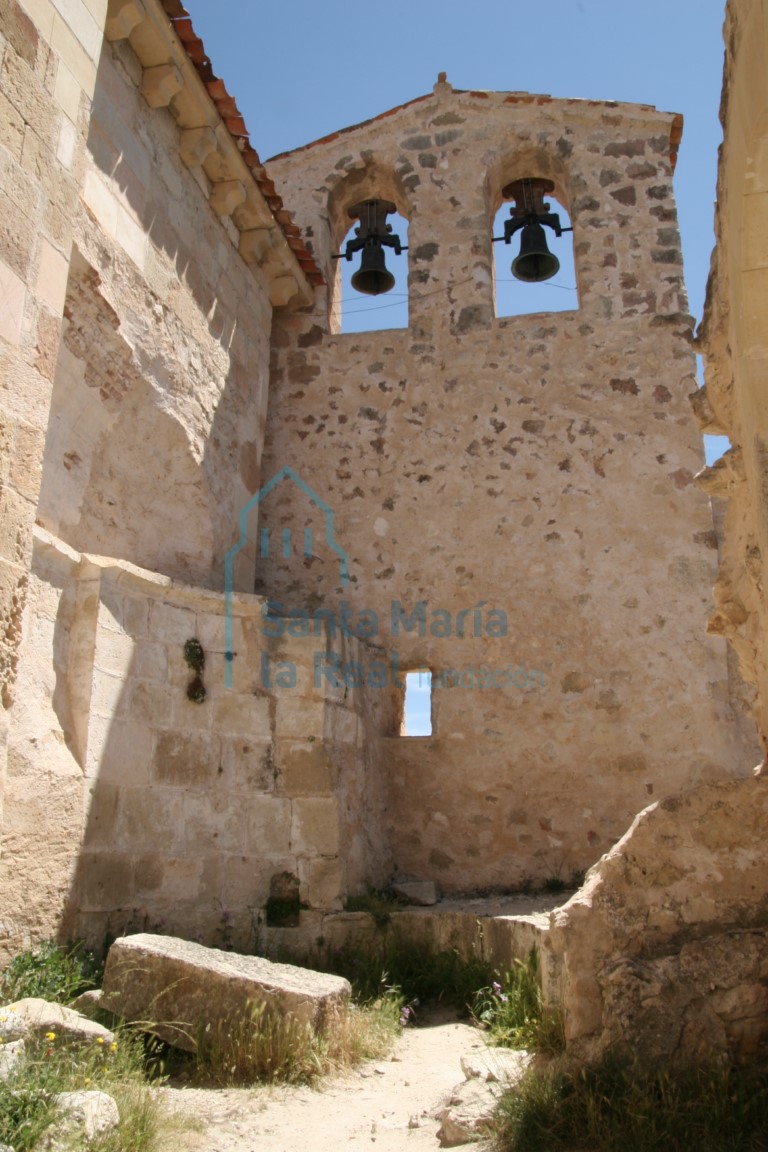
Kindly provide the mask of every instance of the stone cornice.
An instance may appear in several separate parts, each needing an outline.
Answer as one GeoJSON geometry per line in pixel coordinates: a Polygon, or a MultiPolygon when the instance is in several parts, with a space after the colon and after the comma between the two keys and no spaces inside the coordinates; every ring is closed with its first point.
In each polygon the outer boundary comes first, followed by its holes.
{"type": "Polygon", "coordinates": [[[159,0],[110,0],[105,30],[107,41],[128,41],[143,68],[141,91],[150,108],[169,108],[180,129],[179,152],[181,160],[190,168],[201,167],[210,185],[209,201],[214,214],[230,217],[239,234],[239,252],[246,262],[257,266],[267,281],[272,306],[305,306],[313,302],[314,295],[310,277],[300,263],[293,247],[260,187],[258,176],[248,165],[159,0]]]}

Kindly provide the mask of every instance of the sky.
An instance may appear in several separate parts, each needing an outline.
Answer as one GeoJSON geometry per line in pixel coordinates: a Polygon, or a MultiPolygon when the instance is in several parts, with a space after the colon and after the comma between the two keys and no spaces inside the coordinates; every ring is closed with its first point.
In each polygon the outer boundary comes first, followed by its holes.
{"type": "MultiPolygon", "coordinates": [[[[431,90],[441,70],[456,88],[498,90],[644,103],[684,115],[684,133],[674,180],[691,313],[700,321],[712,246],[718,146],[722,138],[718,115],[722,75],[724,0],[549,0],[540,4],[513,0],[389,0],[388,4],[355,6],[340,0],[283,0],[282,4],[251,0],[185,0],[193,21],[217,72],[237,100],[255,147],[263,160],[364,120],[431,90]]],[[[722,438],[707,438],[710,462],[728,445],[722,438]]]]}
{"type": "Polygon", "coordinates": [[[721,136],[718,114],[722,73],[724,0],[549,0],[543,5],[514,0],[391,0],[385,5],[356,7],[340,0],[284,0],[279,5],[250,0],[186,0],[193,22],[217,71],[240,104],[254,146],[264,160],[431,91],[440,70],[456,88],[545,93],[550,95],[649,103],[664,111],[683,113],[685,126],[675,183],[692,313],[700,319],[712,243],[717,151],[721,136]]]}

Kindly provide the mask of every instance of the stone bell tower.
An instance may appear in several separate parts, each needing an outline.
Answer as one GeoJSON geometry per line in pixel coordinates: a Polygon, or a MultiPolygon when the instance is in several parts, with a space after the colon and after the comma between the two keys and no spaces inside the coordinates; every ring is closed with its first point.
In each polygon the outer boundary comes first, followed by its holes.
{"type": "MultiPolygon", "coordinates": [[[[607,850],[648,802],[693,780],[742,772],[749,762],[732,710],[724,645],[704,634],[715,571],[716,543],[708,501],[692,482],[704,456],[688,400],[697,383],[671,178],[683,121],[654,107],[510,93],[456,91],[441,77],[431,94],[271,161],[271,172],[296,209],[329,287],[317,291],[315,308],[275,320],[273,362],[263,476],[290,466],[333,512],[335,537],[349,557],[348,578],[342,585],[334,556],[321,546],[260,561],[256,589],[295,618],[297,635],[317,611],[358,633],[394,671],[380,686],[400,692],[407,669],[431,670],[432,736],[408,739],[389,729],[377,735],[388,800],[383,820],[396,870],[436,880],[445,891],[500,887],[582,870],[607,850]],[[579,305],[564,313],[537,312],[536,283],[530,286],[530,314],[500,319],[495,314],[493,223],[505,189],[522,180],[543,181],[570,216],[577,283],[579,305]],[[409,222],[409,327],[360,333],[340,332],[338,252],[350,225],[349,208],[370,199],[390,201],[409,222]]],[[[309,515],[295,489],[261,510],[265,531],[303,527],[309,515]]],[[[342,667],[331,670],[342,690],[355,692],[342,667]]],[[[352,675],[375,687],[365,668],[352,675]]]]}

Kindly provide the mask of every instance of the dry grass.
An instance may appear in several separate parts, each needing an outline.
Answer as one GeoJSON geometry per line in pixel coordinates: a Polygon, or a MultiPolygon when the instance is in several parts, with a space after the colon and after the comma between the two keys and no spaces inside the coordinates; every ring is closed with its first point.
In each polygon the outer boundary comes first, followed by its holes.
{"type": "Polygon", "coordinates": [[[401,999],[392,992],[372,1003],[362,1006],[347,1004],[335,1006],[327,1016],[322,1031],[301,1023],[293,1017],[280,1015],[262,1005],[252,1007],[249,1013],[238,1021],[207,1026],[198,1036],[193,1075],[194,1081],[219,1086],[263,1082],[308,1083],[366,1060],[380,1057],[390,1050],[399,1031],[401,999]]]}

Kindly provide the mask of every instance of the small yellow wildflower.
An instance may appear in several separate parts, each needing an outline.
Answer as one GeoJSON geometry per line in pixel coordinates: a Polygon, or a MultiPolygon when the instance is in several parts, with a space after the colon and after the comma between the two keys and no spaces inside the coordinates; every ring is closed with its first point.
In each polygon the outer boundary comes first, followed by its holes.
{"type": "Polygon", "coordinates": [[[56,1039],[56,1035],[54,1031],[50,1031],[45,1034],[45,1039],[50,1042],[52,1042],[56,1039]]]}
{"type": "Polygon", "coordinates": [[[96,1038],[96,1043],[99,1045],[103,1045],[105,1041],[103,1037],[100,1036],[96,1038]]]}
{"type": "Polygon", "coordinates": [[[87,1086],[91,1084],[91,1079],[90,1077],[86,1077],[83,1083],[87,1086]]]}
{"type": "Polygon", "coordinates": [[[114,1053],[117,1049],[117,1044],[116,1042],[112,1042],[110,1046],[110,1051],[114,1053]]]}

